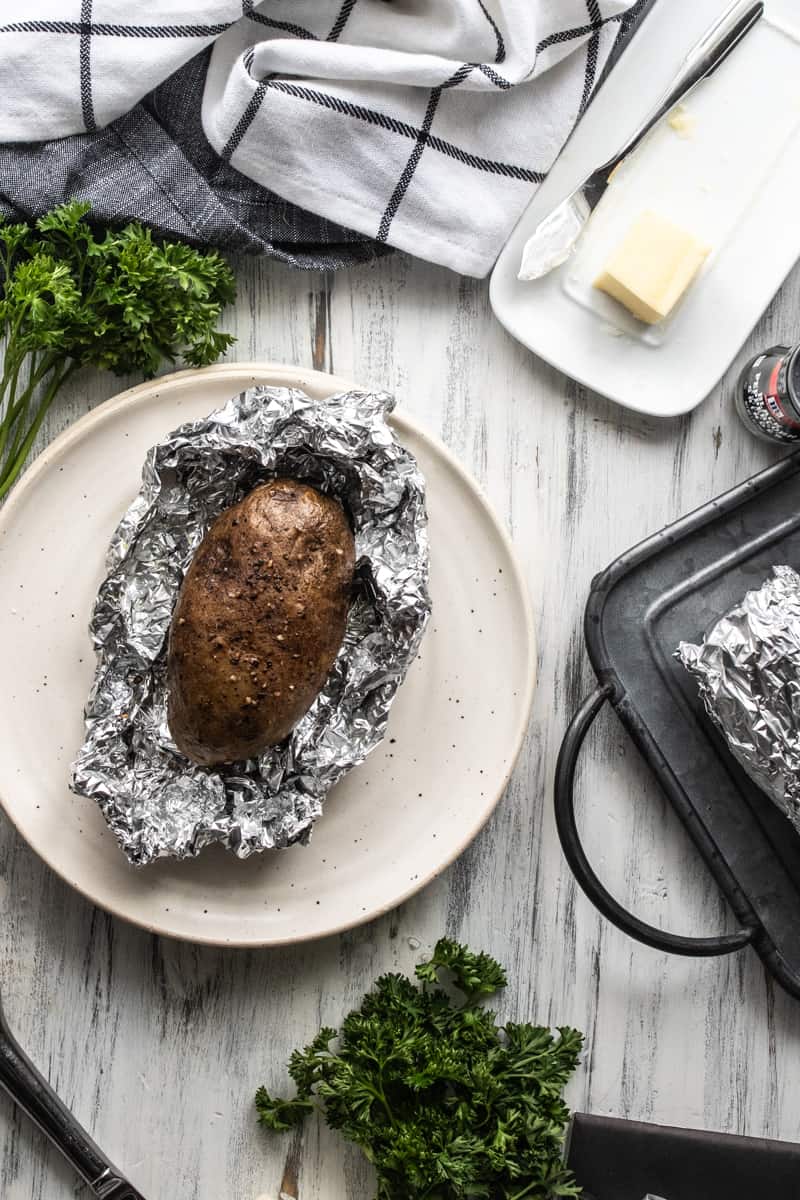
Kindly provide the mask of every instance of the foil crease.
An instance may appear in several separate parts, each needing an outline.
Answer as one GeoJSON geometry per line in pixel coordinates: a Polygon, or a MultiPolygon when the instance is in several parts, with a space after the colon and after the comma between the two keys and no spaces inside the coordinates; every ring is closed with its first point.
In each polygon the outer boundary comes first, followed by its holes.
{"type": "Polygon", "coordinates": [[[221,843],[240,857],[306,840],[327,793],[346,772],[361,762],[383,739],[392,700],[416,654],[430,613],[428,549],[424,480],[413,456],[396,439],[386,420],[395,403],[388,394],[352,390],[318,402],[297,389],[253,386],[204,419],[180,427],[147,453],[139,492],[114,533],[89,627],[98,663],[85,712],[86,736],[70,774],[73,791],[96,800],[128,859],[139,866],[165,856],[190,858],[212,843],[221,843]],[[339,499],[351,518],[356,542],[356,587],[343,644],[322,692],[288,738],[256,760],[210,768],[198,766],[177,752],[166,721],[166,644],[173,610],[185,571],[214,518],[259,483],[278,474],[300,479],[339,499]]]}
{"type": "Polygon", "coordinates": [[[747,773],[800,831],[800,576],[789,566],[774,566],[772,575],[759,589],[748,592],[742,601],[716,622],[699,646],[682,642],[675,654],[697,681],[705,708],[724,736],[732,753],[747,773]]]}

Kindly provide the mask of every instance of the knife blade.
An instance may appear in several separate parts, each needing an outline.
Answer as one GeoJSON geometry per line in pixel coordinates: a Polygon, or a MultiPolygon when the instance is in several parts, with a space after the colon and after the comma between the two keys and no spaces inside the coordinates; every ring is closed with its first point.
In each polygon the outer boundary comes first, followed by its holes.
{"type": "Polygon", "coordinates": [[[734,0],[695,44],[682,61],[679,69],[666,91],[644,117],[635,130],[613,157],[594,169],[541,220],[524,247],[518,275],[519,279],[527,281],[540,278],[567,260],[592,212],[599,202],[615,169],[640,143],[655,125],[692,92],[699,83],[713,74],[764,14],[764,0],[734,0]]]}

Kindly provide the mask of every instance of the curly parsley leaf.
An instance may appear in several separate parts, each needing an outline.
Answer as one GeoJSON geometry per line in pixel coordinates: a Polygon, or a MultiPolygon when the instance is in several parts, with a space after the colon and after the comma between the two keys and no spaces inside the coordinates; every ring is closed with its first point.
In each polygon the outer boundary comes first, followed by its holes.
{"type": "Polygon", "coordinates": [[[503,967],[486,953],[475,953],[451,939],[442,938],[436,945],[432,959],[416,968],[417,978],[429,983],[437,983],[439,970],[446,969],[451,973],[454,986],[470,1000],[491,995],[507,985],[507,978],[503,967]]]}
{"type": "Polygon", "coordinates": [[[178,243],[156,241],[149,230],[136,223],[97,236],[86,220],[90,205],[73,200],[44,215],[33,225],[0,221],[0,331],[6,342],[0,385],[0,500],[8,492],[21,470],[46,413],[61,386],[80,367],[93,366],[122,375],[137,373],[152,375],[164,361],[183,360],[194,367],[210,364],[228,349],[234,338],[215,329],[223,307],[236,297],[232,271],[219,255],[178,243]]]}
{"type": "Polygon", "coordinates": [[[554,1036],[551,1030],[526,1023],[497,1024],[495,1013],[476,1004],[506,985],[505,971],[490,955],[475,953],[452,940],[439,940],[431,959],[415,969],[421,987],[404,975],[388,974],[379,978],[360,1006],[346,1017],[339,1032],[324,1027],[307,1047],[292,1054],[288,1070],[298,1092],[293,1100],[275,1099],[262,1087],[255,1098],[260,1123],[270,1130],[284,1130],[301,1123],[311,1110],[320,1110],[329,1126],[357,1145],[376,1168],[376,1200],[546,1200],[575,1197],[581,1193],[562,1161],[563,1136],[569,1114],[561,1094],[578,1061],[583,1039],[576,1030],[564,1027],[554,1036]],[[442,977],[465,997],[458,1005],[440,984],[442,977]]]}

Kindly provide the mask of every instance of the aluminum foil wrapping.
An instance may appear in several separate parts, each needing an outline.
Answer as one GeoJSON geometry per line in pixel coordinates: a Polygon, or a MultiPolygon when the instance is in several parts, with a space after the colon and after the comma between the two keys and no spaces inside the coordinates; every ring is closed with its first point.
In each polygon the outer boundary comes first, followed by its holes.
{"type": "Polygon", "coordinates": [[[394,696],[415,656],[430,612],[424,480],[412,455],[397,441],[385,419],[395,403],[388,394],[354,391],[317,401],[294,389],[254,386],[202,420],[182,426],[147,453],[140,491],[113,535],[90,626],[98,663],[86,710],[86,738],[72,769],[72,790],[96,800],[130,862],[143,865],[163,856],[188,857],[217,841],[241,856],[307,839],[328,790],[382,740],[394,696]],[[274,474],[298,478],[341,500],[355,532],[357,584],[342,647],[324,688],[287,740],[255,760],[213,768],[198,767],[176,750],[166,722],[166,642],[175,601],[185,571],[214,517],[274,474]]]}
{"type": "Polygon", "coordinates": [[[774,566],[772,576],[759,589],[748,592],[741,603],[716,622],[699,646],[681,642],[676,655],[698,682],[705,708],[723,733],[736,760],[800,831],[800,576],[789,566],[774,566]]]}

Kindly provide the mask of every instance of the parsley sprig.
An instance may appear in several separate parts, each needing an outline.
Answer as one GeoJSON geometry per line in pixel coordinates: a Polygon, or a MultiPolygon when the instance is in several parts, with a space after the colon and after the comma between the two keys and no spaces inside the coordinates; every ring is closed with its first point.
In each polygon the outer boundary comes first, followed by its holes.
{"type": "Polygon", "coordinates": [[[480,1001],[507,984],[503,968],[487,954],[477,954],[448,938],[438,941],[431,959],[415,968],[421,987],[401,974],[382,975],[357,1009],[346,1017],[340,1032],[324,1027],[307,1047],[292,1054],[288,1071],[298,1090],[293,1100],[274,1099],[262,1087],[255,1100],[261,1124],[272,1130],[287,1130],[318,1108],[329,1125],[360,1146],[377,1171],[377,1200],[544,1200],[581,1194],[562,1160],[563,1135],[569,1114],[561,1093],[577,1064],[583,1038],[574,1028],[560,1028],[556,1038],[549,1029],[526,1023],[497,1026],[495,1013],[479,1006],[480,1001]],[[450,992],[438,985],[442,972],[450,979],[450,992]],[[453,989],[462,995],[459,1003],[450,998],[453,989]]]}
{"type": "Polygon", "coordinates": [[[8,492],[21,470],[52,400],[69,377],[82,366],[91,365],[122,375],[133,373],[153,374],[164,359],[172,361],[180,355],[189,365],[204,366],[216,360],[235,339],[215,329],[222,307],[235,298],[235,284],[231,270],[217,253],[199,250],[185,244],[154,241],[150,231],[135,222],[97,237],[85,219],[91,205],[75,200],[50,211],[33,225],[0,221],[0,331],[6,342],[0,386],[0,500],[8,492]]]}

